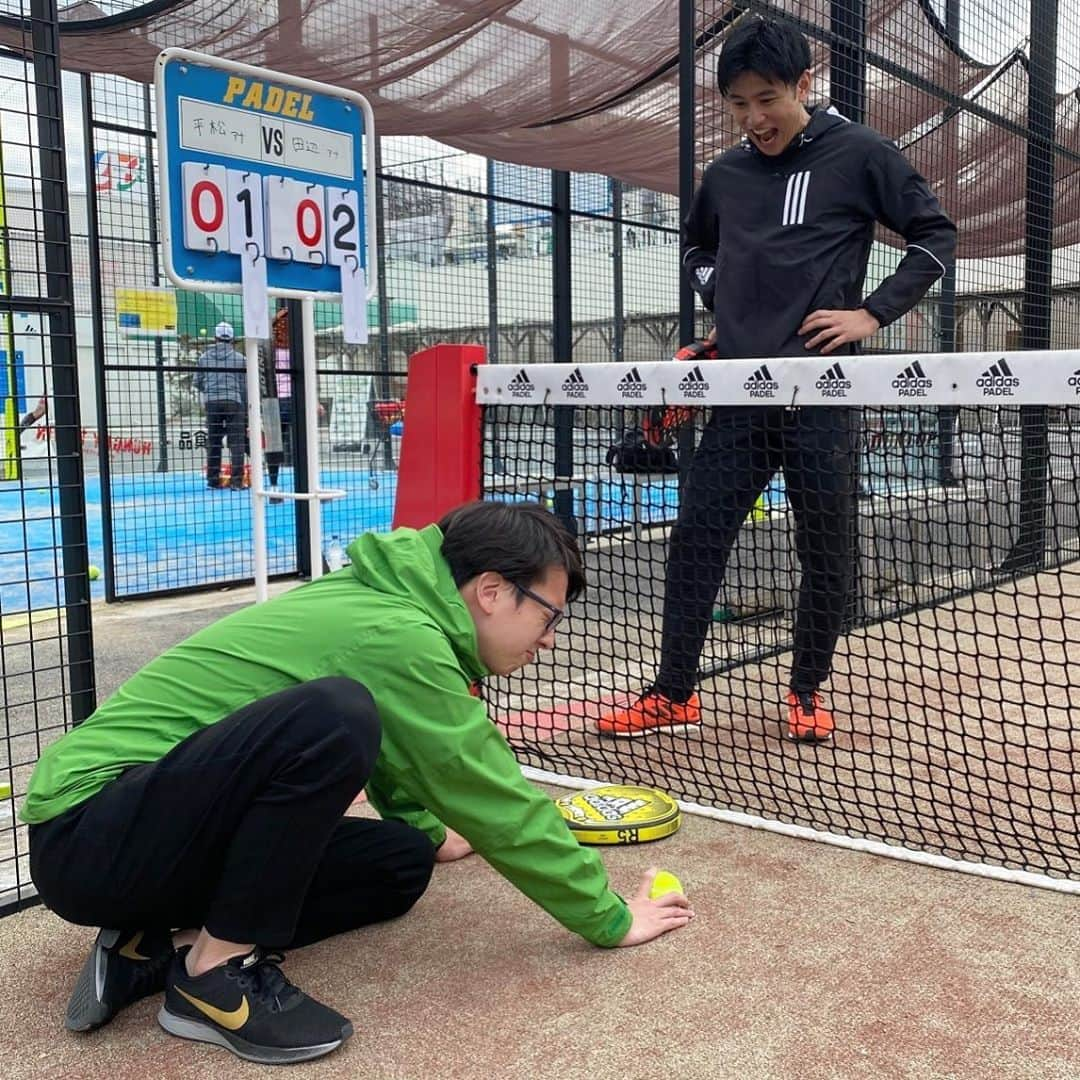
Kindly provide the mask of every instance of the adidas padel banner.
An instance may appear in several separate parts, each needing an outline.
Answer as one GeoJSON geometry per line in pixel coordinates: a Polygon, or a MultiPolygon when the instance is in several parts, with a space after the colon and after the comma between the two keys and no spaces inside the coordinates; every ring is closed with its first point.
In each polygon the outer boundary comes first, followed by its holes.
{"type": "Polygon", "coordinates": [[[698,405],[889,405],[1080,404],[1080,350],[1035,350],[1010,352],[948,353],[700,361],[693,363],[584,364],[482,365],[478,371],[477,400],[479,404],[698,405]]]}

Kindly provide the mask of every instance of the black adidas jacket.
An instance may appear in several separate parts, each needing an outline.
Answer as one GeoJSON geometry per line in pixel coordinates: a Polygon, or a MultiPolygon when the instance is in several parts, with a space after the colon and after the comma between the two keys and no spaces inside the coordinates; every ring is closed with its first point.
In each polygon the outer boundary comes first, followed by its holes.
{"type": "MultiPolygon", "coordinates": [[[[927,185],[891,141],[866,126],[849,122],[832,109],[816,107],[806,128],[781,155],[770,159],[746,141],[722,154],[706,170],[683,229],[683,265],[692,286],[715,316],[719,356],[732,358],[808,355],[797,328],[814,310],[866,308],[884,327],[912,308],[955,259],[956,231],[927,185]],[[864,300],[862,291],[876,220],[905,238],[907,250],[895,272],[864,300]]],[[[850,345],[840,351],[859,351],[850,345]]]]}

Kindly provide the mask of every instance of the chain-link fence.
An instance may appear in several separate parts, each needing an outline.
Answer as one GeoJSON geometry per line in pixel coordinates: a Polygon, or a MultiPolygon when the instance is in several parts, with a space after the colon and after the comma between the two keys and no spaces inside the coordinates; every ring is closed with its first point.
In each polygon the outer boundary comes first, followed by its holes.
{"type": "MultiPolygon", "coordinates": [[[[310,480],[302,452],[304,372],[315,366],[319,401],[322,483],[348,492],[344,499],[325,506],[327,540],[390,525],[403,418],[402,408],[408,356],[435,342],[482,342],[493,363],[576,357],[595,360],[670,355],[678,335],[671,283],[677,279],[677,218],[675,198],[592,175],[566,177],[567,196],[558,204],[558,173],[485,160],[424,138],[380,139],[378,216],[379,294],[369,304],[370,344],[345,346],[337,304],[317,305],[315,358],[304,358],[297,335],[276,351],[274,380],[285,440],[282,483],[306,485],[310,480]],[[562,325],[574,324],[573,340],[556,334],[555,314],[560,287],[565,290],[562,325]],[[570,224],[568,237],[559,234],[559,221],[570,224]]],[[[200,356],[213,372],[213,329],[224,322],[243,337],[240,297],[174,291],[163,277],[158,246],[152,89],[115,77],[83,76],[83,153],[92,184],[72,195],[73,215],[89,268],[87,350],[94,358],[98,425],[90,484],[102,507],[102,560],[108,599],[240,581],[251,574],[249,502],[230,493],[232,468],[245,469],[251,451],[246,440],[235,458],[224,438],[221,465],[207,474],[207,452],[215,442],[195,376],[200,356]]],[[[286,501],[269,515],[270,570],[281,575],[306,571],[306,504],[286,501]]]]}
{"type": "MultiPolygon", "coordinates": [[[[681,143],[679,193],[662,193],[599,176],[507,164],[416,136],[383,137],[379,145],[379,295],[369,304],[370,344],[345,346],[335,305],[318,305],[315,356],[304,356],[293,311],[286,340],[268,350],[263,377],[285,440],[275,470],[281,487],[306,487],[313,479],[302,452],[305,395],[317,394],[323,483],[349,492],[324,508],[326,539],[389,526],[392,514],[407,359],[420,348],[442,341],[483,343],[492,363],[654,361],[706,328],[706,316],[680,288],[678,226],[705,163],[737,138],[715,86],[715,62],[725,34],[738,19],[765,12],[794,21],[812,42],[815,100],[865,121],[897,142],[959,224],[960,261],[913,311],[875,336],[870,348],[911,352],[1067,347],[1080,341],[1080,110],[1077,12],[1061,1],[852,0],[764,3],[681,0],[681,53],[608,102],[666,101],[678,68],[681,143]]],[[[42,744],[93,706],[89,599],[147,595],[243,580],[251,576],[248,500],[242,492],[209,487],[207,416],[193,376],[221,321],[244,335],[239,299],[174,291],[162,276],[158,239],[153,90],[113,75],[61,76],[57,11],[45,0],[7,0],[0,21],[12,54],[0,58],[0,144],[3,150],[0,381],[4,399],[3,568],[0,596],[8,776],[17,797],[42,744]]],[[[986,434],[986,417],[940,409],[913,418],[880,410],[864,418],[865,483],[874,484],[873,453],[903,454],[911,442],[928,478],[950,484],[954,449],[986,434]]],[[[1018,558],[1044,547],[1047,481],[1059,408],[998,409],[994,426],[1020,456],[1018,558]]],[[[300,575],[310,567],[304,505],[287,501],[268,507],[272,573],[300,575]]],[[[553,473],[573,476],[579,460],[569,411],[559,413],[551,431],[553,473]]],[[[21,895],[14,825],[3,830],[1,898],[21,895]]],[[[896,265],[902,251],[885,232],[871,252],[867,292],[896,265]]],[[[242,487],[251,449],[240,434],[238,469],[226,435],[218,476],[242,487]]],[[[573,517],[572,488],[553,486],[549,496],[558,512],[573,517]]],[[[911,472],[882,460],[881,475],[911,472]]]]}
{"type": "Polygon", "coordinates": [[[67,191],[68,181],[56,11],[53,0],[26,0],[6,6],[0,21],[21,36],[25,59],[0,58],[0,402],[0,698],[3,704],[3,738],[0,744],[0,912],[17,908],[30,894],[25,829],[16,828],[15,811],[42,746],[93,710],[94,676],[90,608],[91,595],[73,304],[74,284],[67,191]]]}

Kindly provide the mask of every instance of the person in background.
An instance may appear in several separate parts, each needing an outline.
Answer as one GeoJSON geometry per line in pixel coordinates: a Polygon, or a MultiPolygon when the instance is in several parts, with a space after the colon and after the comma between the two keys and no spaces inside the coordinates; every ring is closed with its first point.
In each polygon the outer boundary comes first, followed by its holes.
{"type": "MultiPolygon", "coordinates": [[[[849,121],[829,105],[808,106],[813,60],[808,41],[791,22],[754,15],[743,16],[723,45],[717,65],[717,87],[743,140],[709,164],[683,226],[683,271],[714,319],[708,340],[719,358],[851,357],[865,340],[912,309],[955,260],[956,230],[926,183],[892,142],[869,127],[849,121]],[[897,268],[866,297],[862,288],[878,222],[903,238],[907,246],[897,268]]],[[[796,741],[819,742],[831,738],[836,723],[819,690],[830,672],[852,580],[855,501],[855,410],[838,406],[737,406],[714,408],[691,463],[669,549],[663,611],[661,657],[655,681],[628,706],[604,713],[596,722],[600,735],[630,737],[693,729],[703,722],[696,676],[719,586],[741,525],[777,470],[783,471],[795,525],[795,545],[802,571],[787,700],[787,734],[796,741]]],[[[823,364],[834,379],[838,365],[823,364]]]]}
{"type": "MultiPolygon", "coordinates": [[[[281,467],[293,465],[296,453],[294,417],[293,382],[289,349],[289,338],[287,309],[282,307],[275,313],[272,327],[271,350],[273,361],[265,381],[273,384],[266,387],[265,395],[277,399],[280,420],[281,450],[267,453],[266,458],[268,480],[271,491],[270,503],[280,503],[284,501],[276,494],[281,467]]],[[[320,420],[326,413],[321,401],[316,409],[320,420]]]]}
{"type": "Polygon", "coordinates": [[[206,478],[209,489],[218,489],[224,486],[220,473],[224,439],[228,440],[230,455],[230,473],[228,486],[233,489],[244,488],[244,458],[246,443],[246,359],[233,346],[235,336],[233,326],[227,322],[219,322],[215,328],[215,342],[200,355],[192,384],[204,396],[207,436],[206,478]]]}

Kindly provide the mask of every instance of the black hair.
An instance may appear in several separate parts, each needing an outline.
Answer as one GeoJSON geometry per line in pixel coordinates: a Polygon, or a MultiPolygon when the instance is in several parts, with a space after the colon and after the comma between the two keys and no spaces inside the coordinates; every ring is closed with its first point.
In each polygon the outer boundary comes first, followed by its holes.
{"type": "Polygon", "coordinates": [[[796,85],[801,75],[812,67],[812,54],[806,38],[794,25],[780,20],[753,16],[739,22],[724,43],[717,64],[717,82],[720,93],[726,96],[733,82],[743,74],[752,73],[770,81],[778,81],[788,86],[796,85]]]}
{"type": "Polygon", "coordinates": [[[554,515],[538,502],[516,502],[481,501],[464,504],[448,512],[437,524],[444,536],[441,551],[458,586],[487,571],[497,572],[512,583],[528,588],[543,578],[552,567],[562,568],[568,576],[567,600],[572,601],[584,591],[585,581],[580,552],[576,539],[554,515]]]}

